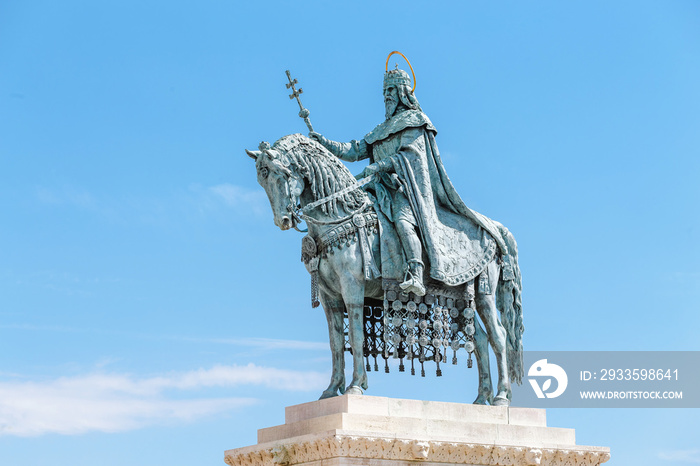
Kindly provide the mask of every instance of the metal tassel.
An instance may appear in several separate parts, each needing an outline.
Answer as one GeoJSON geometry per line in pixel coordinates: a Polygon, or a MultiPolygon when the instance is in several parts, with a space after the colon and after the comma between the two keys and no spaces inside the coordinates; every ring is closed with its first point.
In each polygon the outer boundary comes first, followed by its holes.
{"type": "Polygon", "coordinates": [[[317,308],[320,304],[318,297],[318,271],[311,272],[311,300],[312,308],[317,308]]]}

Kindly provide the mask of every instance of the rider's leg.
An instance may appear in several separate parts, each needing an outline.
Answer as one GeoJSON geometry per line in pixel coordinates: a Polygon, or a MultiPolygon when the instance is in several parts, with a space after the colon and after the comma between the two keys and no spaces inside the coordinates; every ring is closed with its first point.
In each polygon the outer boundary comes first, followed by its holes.
{"type": "Polygon", "coordinates": [[[422,261],[422,246],[417,231],[415,218],[406,197],[403,193],[397,192],[394,197],[392,207],[395,227],[405,254],[408,268],[404,282],[399,286],[407,292],[412,292],[419,296],[423,296],[426,292],[423,282],[424,265],[422,261]]]}
{"type": "Polygon", "coordinates": [[[404,220],[399,220],[395,223],[397,232],[406,256],[406,260],[408,268],[404,282],[399,286],[407,292],[412,292],[419,296],[425,295],[426,291],[423,282],[423,277],[424,265],[421,259],[422,251],[422,247],[415,228],[412,224],[404,220]]]}

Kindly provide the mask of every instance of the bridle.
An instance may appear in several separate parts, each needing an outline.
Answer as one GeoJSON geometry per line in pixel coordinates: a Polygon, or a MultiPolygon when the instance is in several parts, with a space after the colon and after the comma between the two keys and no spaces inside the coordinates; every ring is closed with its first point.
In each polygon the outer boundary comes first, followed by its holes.
{"type": "Polygon", "coordinates": [[[365,200],[362,205],[350,213],[345,217],[330,221],[319,221],[310,216],[307,213],[320,206],[360,188],[371,181],[375,175],[371,175],[336,192],[315,201],[302,208],[300,204],[300,197],[303,191],[299,186],[299,180],[293,171],[287,168],[290,164],[288,158],[284,157],[281,165],[286,176],[285,190],[288,201],[286,209],[292,220],[292,227],[296,230],[302,233],[308,233],[308,228],[302,230],[297,225],[305,221],[321,225],[328,225],[341,223],[348,220],[354,215],[366,209],[369,205],[368,200],[365,200]]]}
{"type": "Polygon", "coordinates": [[[291,174],[285,183],[287,194],[289,201],[286,207],[286,209],[289,213],[292,219],[292,224],[293,228],[299,232],[303,233],[307,233],[309,229],[299,229],[297,225],[303,221],[303,210],[300,206],[300,198],[301,192],[298,193],[290,188],[290,182],[291,174]]]}
{"type": "Polygon", "coordinates": [[[355,210],[351,212],[346,216],[332,221],[320,221],[315,219],[308,214],[313,209],[345,195],[357,189],[359,189],[373,179],[374,175],[369,176],[343,189],[315,201],[307,205],[303,208],[300,207],[299,197],[301,193],[295,194],[289,186],[289,178],[286,184],[287,186],[287,194],[290,200],[286,208],[292,218],[294,229],[302,233],[308,233],[308,228],[303,230],[299,229],[297,224],[305,221],[321,225],[328,225],[341,223],[348,220],[356,214],[363,211],[370,204],[367,200],[355,210]]]}

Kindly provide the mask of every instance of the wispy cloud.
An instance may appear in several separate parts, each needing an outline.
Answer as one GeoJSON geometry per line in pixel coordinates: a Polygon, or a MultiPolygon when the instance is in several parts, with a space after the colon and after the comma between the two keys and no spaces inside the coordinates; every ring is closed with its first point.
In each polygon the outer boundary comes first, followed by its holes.
{"type": "Polygon", "coordinates": [[[36,197],[40,202],[45,204],[60,205],[66,204],[89,209],[95,208],[97,204],[95,197],[87,191],[70,186],[66,186],[59,188],[50,188],[42,186],[37,186],[35,190],[36,197]]]}
{"type": "Polygon", "coordinates": [[[217,185],[204,188],[197,185],[190,186],[192,192],[199,193],[200,199],[206,207],[211,208],[220,205],[230,208],[239,209],[244,209],[259,214],[264,212],[266,208],[269,209],[266,194],[262,188],[256,189],[251,189],[244,187],[227,183],[217,185]]]}
{"type": "Polygon", "coordinates": [[[0,329],[24,330],[29,331],[37,331],[64,332],[84,332],[89,331],[84,329],[79,329],[72,327],[57,325],[39,325],[20,323],[15,324],[0,324],[0,329]]]}
{"type": "Polygon", "coordinates": [[[119,221],[123,218],[124,201],[115,202],[109,198],[101,197],[79,186],[67,185],[61,186],[36,186],[34,189],[34,197],[39,203],[51,208],[69,209],[73,209],[103,218],[111,222],[119,221]]]}
{"type": "Polygon", "coordinates": [[[209,191],[222,198],[228,205],[234,205],[247,204],[251,202],[265,202],[265,194],[262,188],[253,190],[246,188],[226,183],[208,187],[209,191]]]}
{"type": "Polygon", "coordinates": [[[269,211],[269,205],[263,188],[253,189],[228,183],[209,186],[193,183],[184,190],[155,196],[121,197],[99,196],[77,186],[38,186],[34,188],[34,197],[41,204],[52,207],[73,208],[99,215],[110,221],[124,222],[135,217],[146,224],[159,224],[174,219],[179,219],[193,212],[209,214],[219,211],[226,211],[233,209],[242,213],[253,213],[257,215],[269,211]]]}
{"type": "Polygon", "coordinates": [[[41,325],[21,323],[0,324],[0,329],[7,329],[31,331],[46,332],[112,334],[122,335],[132,338],[152,340],[170,340],[184,342],[241,346],[251,347],[264,350],[329,350],[327,342],[247,337],[229,337],[225,338],[215,337],[203,337],[176,335],[146,334],[114,331],[97,328],[86,328],[52,325],[41,325]]]}
{"type": "Polygon", "coordinates": [[[662,460],[669,461],[675,461],[688,463],[693,464],[700,464],[700,449],[690,449],[686,450],[682,450],[666,451],[658,453],[658,458],[662,460]]]}
{"type": "Polygon", "coordinates": [[[19,273],[7,270],[0,273],[0,284],[5,284],[15,287],[31,288],[36,289],[43,288],[63,295],[72,296],[88,296],[95,292],[98,287],[104,287],[112,285],[121,281],[119,278],[109,277],[95,277],[81,276],[66,271],[44,270],[29,272],[21,272],[19,273]]]}
{"type": "Polygon", "coordinates": [[[261,338],[206,338],[184,337],[170,337],[173,339],[184,341],[210,343],[223,344],[239,346],[245,346],[259,348],[263,349],[278,350],[284,349],[289,350],[328,350],[329,346],[328,343],[308,341],[261,338]]]}
{"type": "Polygon", "coordinates": [[[256,403],[254,398],[183,398],[182,391],[193,391],[213,387],[235,387],[243,385],[253,385],[271,388],[283,387],[287,390],[315,390],[322,386],[324,377],[318,372],[296,371],[250,365],[244,366],[221,366],[154,377],[140,378],[125,374],[92,374],[35,382],[0,382],[0,435],[35,436],[50,433],[72,435],[94,431],[115,432],[137,429],[149,425],[176,421],[186,422],[256,403]]]}

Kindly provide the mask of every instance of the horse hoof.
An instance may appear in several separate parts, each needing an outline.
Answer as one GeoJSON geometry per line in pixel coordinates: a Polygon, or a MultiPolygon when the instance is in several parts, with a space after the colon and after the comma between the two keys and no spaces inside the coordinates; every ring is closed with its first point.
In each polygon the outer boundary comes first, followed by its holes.
{"type": "Polygon", "coordinates": [[[325,390],[320,397],[319,400],[333,397],[337,396],[337,391],[325,390]]]}
{"type": "Polygon", "coordinates": [[[363,395],[363,390],[359,386],[353,385],[347,388],[345,392],[346,395],[363,395]]]}
{"type": "Polygon", "coordinates": [[[488,401],[488,397],[479,395],[472,404],[479,405],[487,405],[489,400],[488,401]]]}
{"type": "Polygon", "coordinates": [[[510,404],[510,400],[506,397],[502,396],[498,396],[494,398],[492,405],[495,406],[509,406],[510,404]]]}

